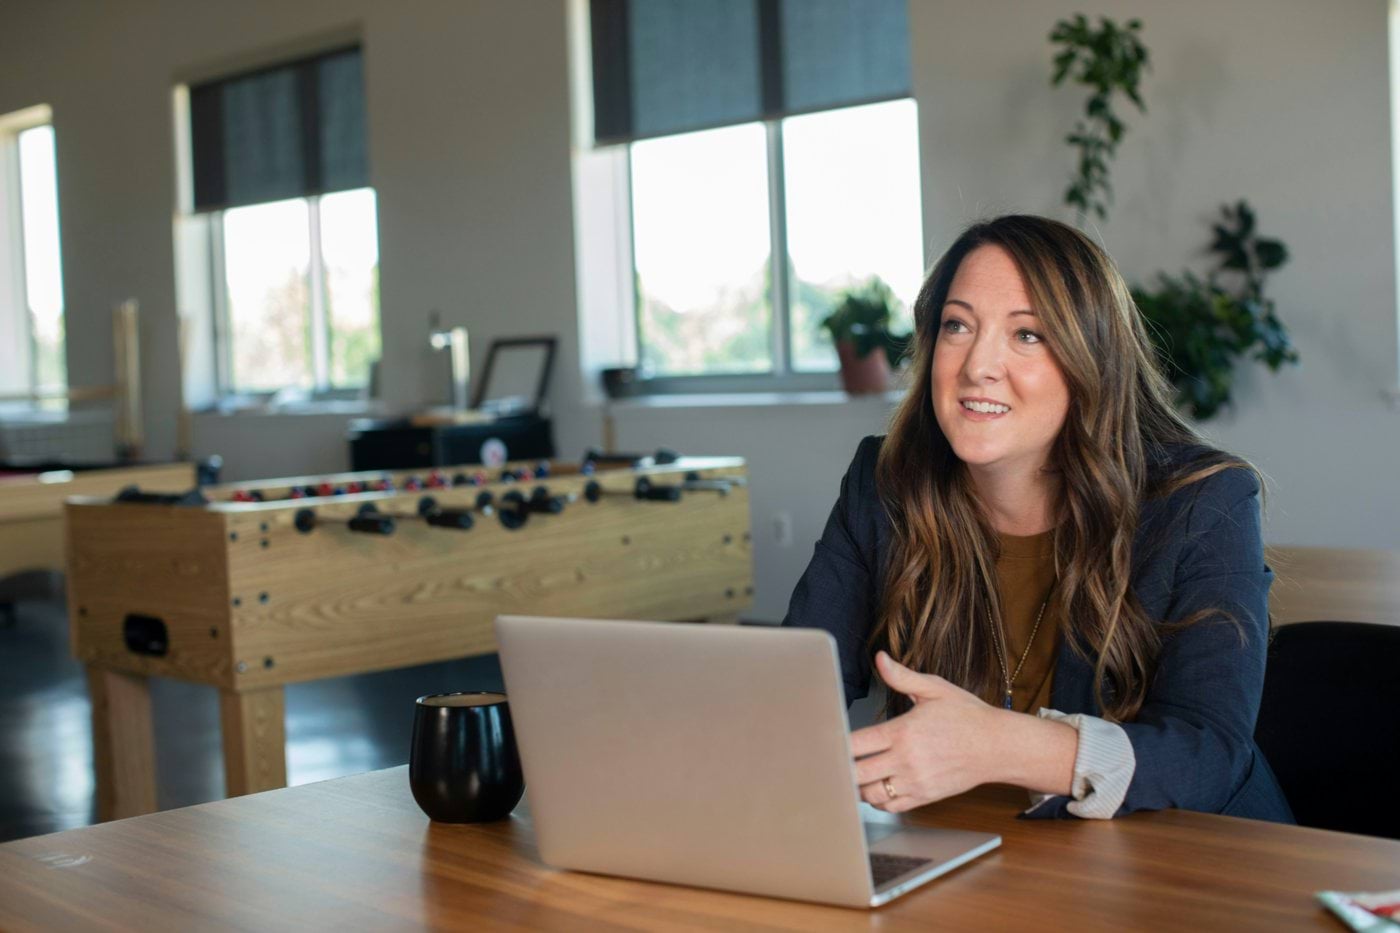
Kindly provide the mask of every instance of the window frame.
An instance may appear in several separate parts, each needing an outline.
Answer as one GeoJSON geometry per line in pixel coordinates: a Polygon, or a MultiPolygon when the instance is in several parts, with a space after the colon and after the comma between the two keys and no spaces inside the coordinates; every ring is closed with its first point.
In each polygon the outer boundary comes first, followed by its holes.
{"type": "MultiPolygon", "coordinates": [[[[208,212],[209,282],[214,322],[213,337],[217,396],[224,401],[244,399],[266,401],[286,391],[304,392],[309,401],[359,400],[369,388],[368,374],[363,385],[336,385],[331,382],[331,321],[326,299],[325,263],[321,235],[321,201],[326,195],[344,193],[337,191],[311,194],[287,200],[307,201],[309,250],[307,319],[312,386],[304,390],[297,386],[263,390],[239,389],[234,383],[232,326],[226,267],[224,216],[229,208],[208,212]]],[[[376,322],[382,342],[382,309],[376,307],[376,322]]],[[[361,189],[375,193],[377,218],[377,193],[371,185],[361,189]]],[[[377,241],[379,228],[376,222],[375,235],[377,241]]]]}
{"type": "MultiPolygon", "coordinates": [[[[770,116],[756,122],[764,126],[767,169],[770,252],[770,354],[774,362],[772,370],[762,373],[725,373],[645,376],[638,372],[641,394],[654,395],[785,391],[794,392],[837,390],[841,387],[839,367],[819,372],[794,370],[793,361],[787,228],[786,179],[782,123],[785,119],[827,109],[770,116]]],[[[619,216],[627,217],[630,282],[636,281],[636,252],[635,229],[631,221],[633,196],[632,145],[659,137],[634,138],[623,144],[626,182],[619,216]]],[[[635,360],[645,360],[641,295],[633,288],[631,308],[635,360]]],[[[893,100],[913,100],[912,96],[846,104],[829,110],[840,110],[893,100]]]]}
{"type": "MultiPolygon", "coordinates": [[[[20,135],[47,126],[56,133],[51,107],[43,104],[0,116],[0,182],[5,196],[0,202],[6,205],[5,216],[1,217],[0,246],[9,253],[6,264],[13,271],[4,284],[11,307],[20,311],[13,325],[16,335],[23,343],[24,388],[0,391],[0,408],[23,412],[68,410],[67,393],[70,383],[65,365],[63,383],[45,385],[39,383],[39,352],[35,327],[35,312],[29,301],[26,232],[24,217],[23,169],[20,151],[20,135]],[[23,399],[14,397],[27,393],[28,397],[23,399]]],[[[65,319],[63,350],[66,355],[66,300],[60,312],[65,319]]],[[[60,270],[62,244],[60,239],[60,270]]]]}

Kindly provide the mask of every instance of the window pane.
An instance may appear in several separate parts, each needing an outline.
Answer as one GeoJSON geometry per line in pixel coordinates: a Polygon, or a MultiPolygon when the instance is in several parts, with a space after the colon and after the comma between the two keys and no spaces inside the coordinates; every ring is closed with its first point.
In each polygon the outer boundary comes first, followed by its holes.
{"type": "Polygon", "coordinates": [[[322,252],[325,274],[326,310],[330,333],[330,382],[337,387],[364,386],[368,381],[370,363],[380,356],[376,199],[372,189],[359,189],[321,197],[320,203],[322,252]]]}
{"type": "Polygon", "coordinates": [[[66,385],[66,364],[64,356],[64,324],[54,134],[52,126],[46,125],[18,133],[25,285],[27,302],[31,318],[34,349],[34,382],[41,387],[61,387],[66,385]]]}
{"type": "Polygon", "coordinates": [[[227,210],[223,216],[224,252],[230,338],[231,388],[237,391],[266,391],[294,385],[310,389],[313,380],[309,349],[309,224],[307,203],[303,198],[227,210]]]}
{"type": "Polygon", "coordinates": [[[631,147],[633,227],[642,370],[649,375],[762,372],[771,369],[770,249],[765,131],[759,123],[638,142],[631,147]]]}
{"type": "Polygon", "coordinates": [[[783,122],[793,368],[807,371],[836,369],[836,357],[827,334],[818,327],[843,290],[877,275],[885,281],[904,306],[891,325],[896,334],[912,329],[912,305],[922,280],[923,264],[916,108],[911,99],[792,117],[783,122]]]}

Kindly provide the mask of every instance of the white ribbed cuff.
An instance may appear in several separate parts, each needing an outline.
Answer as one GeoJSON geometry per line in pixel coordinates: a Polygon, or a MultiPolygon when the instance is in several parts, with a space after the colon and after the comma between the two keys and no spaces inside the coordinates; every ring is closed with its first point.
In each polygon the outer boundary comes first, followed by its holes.
{"type": "MultiPolygon", "coordinates": [[[[1038,711],[1038,717],[1070,725],[1079,733],[1071,790],[1072,801],[1065,808],[1080,818],[1109,819],[1115,815],[1125,797],[1136,767],[1135,753],[1125,730],[1118,725],[1098,717],[1081,714],[1068,714],[1043,708],[1038,711]]],[[[1032,810],[1055,795],[1032,793],[1032,810]]]]}

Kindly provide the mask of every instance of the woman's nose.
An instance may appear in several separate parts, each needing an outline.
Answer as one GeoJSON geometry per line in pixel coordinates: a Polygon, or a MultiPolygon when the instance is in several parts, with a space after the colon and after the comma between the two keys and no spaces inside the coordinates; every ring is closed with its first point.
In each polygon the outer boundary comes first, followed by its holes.
{"type": "Polygon", "coordinates": [[[1000,380],[1004,376],[1005,370],[1001,344],[989,330],[985,329],[978,333],[969,349],[964,362],[964,374],[970,381],[980,383],[1000,380]]]}

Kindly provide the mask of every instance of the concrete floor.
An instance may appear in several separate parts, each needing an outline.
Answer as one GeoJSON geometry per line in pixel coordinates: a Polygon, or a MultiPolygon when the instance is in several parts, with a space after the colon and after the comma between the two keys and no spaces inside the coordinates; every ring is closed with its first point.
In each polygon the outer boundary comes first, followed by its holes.
{"type": "MultiPolygon", "coordinates": [[[[0,842],[87,825],[96,820],[88,698],[83,669],[69,654],[66,611],[61,602],[29,600],[17,603],[13,627],[0,616],[0,842]]],[[[502,689],[500,668],[493,656],[289,686],[286,691],[288,780],[292,786],[407,763],[415,697],[428,693],[502,689]]],[[[166,809],[220,799],[224,794],[217,692],[211,688],[156,678],[152,689],[156,738],[159,808],[166,809]]]]}

